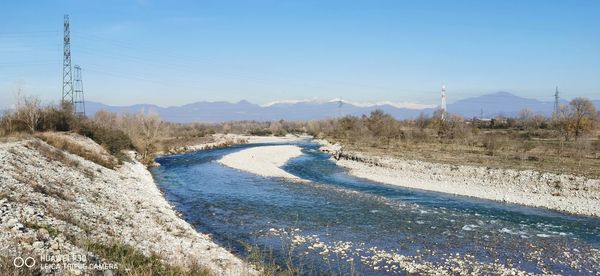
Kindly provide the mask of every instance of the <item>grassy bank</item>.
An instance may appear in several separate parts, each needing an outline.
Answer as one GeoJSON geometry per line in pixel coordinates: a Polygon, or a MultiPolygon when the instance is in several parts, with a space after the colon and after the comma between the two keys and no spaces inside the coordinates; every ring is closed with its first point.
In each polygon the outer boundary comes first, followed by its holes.
{"type": "Polygon", "coordinates": [[[527,132],[516,130],[486,130],[472,136],[467,140],[458,141],[454,140],[418,139],[398,139],[383,143],[375,143],[360,141],[350,138],[332,136],[323,136],[331,141],[343,144],[347,150],[359,151],[381,156],[389,156],[404,159],[428,161],[456,165],[473,165],[497,168],[526,169],[560,173],[567,173],[591,177],[600,177],[600,141],[596,138],[589,138],[585,141],[562,141],[558,139],[533,137],[522,138],[527,132]]]}

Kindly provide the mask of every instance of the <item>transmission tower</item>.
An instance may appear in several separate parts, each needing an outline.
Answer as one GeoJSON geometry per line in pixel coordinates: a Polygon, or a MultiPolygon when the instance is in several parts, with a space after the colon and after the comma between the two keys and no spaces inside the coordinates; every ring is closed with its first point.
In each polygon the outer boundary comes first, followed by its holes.
{"type": "Polygon", "coordinates": [[[446,114],[446,86],[444,85],[442,86],[441,95],[441,119],[444,120],[445,120],[446,114]]]}
{"type": "Polygon", "coordinates": [[[83,89],[81,68],[79,65],[75,65],[74,68],[75,69],[74,76],[74,90],[73,97],[74,99],[73,104],[75,114],[82,117],[85,117],[85,107],[84,94],[83,89]]]}
{"type": "Polygon", "coordinates": [[[68,104],[73,106],[74,102],[73,87],[73,79],[71,61],[70,38],[70,33],[69,16],[65,14],[64,19],[64,40],[63,63],[63,75],[62,98],[62,104],[68,104]]]}
{"type": "Polygon", "coordinates": [[[342,116],[342,111],[343,101],[341,97],[340,97],[338,101],[338,117],[341,118],[342,116]]]}
{"type": "Polygon", "coordinates": [[[556,86],[555,94],[554,95],[555,99],[554,104],[554,114],[555,116],[558,115],[559,111],[559,95],[558,86],[556,86]]]}

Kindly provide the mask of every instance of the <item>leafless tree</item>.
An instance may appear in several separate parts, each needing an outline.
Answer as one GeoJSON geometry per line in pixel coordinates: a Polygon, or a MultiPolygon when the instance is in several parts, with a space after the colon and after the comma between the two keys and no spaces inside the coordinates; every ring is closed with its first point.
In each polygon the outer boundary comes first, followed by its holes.
{"type": "Polygon", "coordinates": [[[419,131],[423,132],[428,125],[430,119],[422,112],[421,112],[415,121],[415,124],[419,131]]]}
{"type": "Polygon", "coordinates": [[[523,127],[527,128],[528,129],[532,127],[532,123],[533,113],[530,108],[524,108],[519,112],[519,116],[518,118],[523,127]]]}
{"type": "Polygon", "coordinates": [[[149,115],[139,114],[138,117],[141,122],[142,131],[143,147],[143,153],[142,159],[148,159],[149,155],[154,149],[152,148],[155,144],[156,140],[159,136],[160,130],[163,123],[158,114],[154,113],[150,113],[149,115]]]}
{"type": "Polygon", "coordinates": [[[17,100],[16,109],[16,115],[19,120],[25,124],[30,132],[34,132],[36,129],[41,119],[41,103],[39,99],[33,96],[18,96],[17,100]]]}
{"type": "Polygon", "coordinates": [[[276,121],[274,122],[270,122],[269,126],[269,130],[270,130],[272,134],[279,136],[283,135],[284,134],[283,125],[282,121],[276,121]]]}
{"type": "Polygon", "coordinates": [[[94,121],[100,126],[109,129],[117,127],[118,122],[117,115],[118,114],[114,113],[104,110],[101,110],[97,111],[94,117],[94,121]]]}
{"type": "Polygon", "coordinates": [[[5,111],[0,120],[4,134],[8,134],[12,133],[13,129],[13,118],[12,114],[8,111],[5,111]]]}
{"type": "Polygon", "coordinates": [[[534,115],[531,119],[531,123],[532,123],[534,128],[539,129],[547,120],[545,116],[540,114],[536,114],[538,115],[534,115]]]}
{"type": "MultiPolygon", "coordinates": [[[[559,133],[559,135],[563,137],[565,141],[569,141],[572,132],[571,129],[570,118],[571,116],[569,107],[565,105],[560,105],[558,111],[553,115],[552,123],[559,133]]],[[[561,146],[562,149],[562,143],[561,146]]]]}
{"type": "Polygon", "coordinates": [[[593,104],[589,99],[579,97],[574,99],[569,103],[571,111],[571,123],[574,130],[576,139],[586,132],[592,129],[594,122],[596,118],[596,109],[593,104]]]}

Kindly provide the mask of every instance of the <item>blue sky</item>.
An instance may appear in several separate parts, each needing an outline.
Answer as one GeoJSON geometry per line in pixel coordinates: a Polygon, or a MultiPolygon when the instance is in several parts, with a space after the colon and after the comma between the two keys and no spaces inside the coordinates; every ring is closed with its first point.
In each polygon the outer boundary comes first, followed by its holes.
{"type": "Polygon", "coordinates": [[[151,103],[166,106],[206,100],[238,101],[244,99],[257,103],[286,99],[328,99],[340,97],[354,101],[387,101],[438,104],[440,85],[448,85],[449,101],[504,90],[523,96],[552,101],[554,86],[558,84],[564,98],[581,96],[600,99],[600,1],[529,1],[513,0],[491,1],[303,1],[281,0],[231,1],[43,1],[1,1],[0,10],[0,108],[11,105],[18,86],[26,93],[37,95],[46,101],[56,101],[60,98],[62,70],[62,22],[64,13],[71,16],[73,63],[81,65],[86,99],[116,105],[151,103]]]}

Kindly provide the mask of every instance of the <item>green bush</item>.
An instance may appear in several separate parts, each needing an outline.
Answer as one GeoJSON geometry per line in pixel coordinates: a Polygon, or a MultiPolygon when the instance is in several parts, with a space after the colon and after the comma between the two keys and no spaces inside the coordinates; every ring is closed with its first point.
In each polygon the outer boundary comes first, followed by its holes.
{"type": "Polygon", "coordinates": [[[62,108],[48,107],[42,111],[42,118],[40,130],[45,131],[69,131],[76,125],[77,119],[70,108],[62,108]]]}
{"type": "Polygon", "coordinates": [[[106,148],[107,151],[116,156],[120,159],[124,157],[121,152],[123,150],[129,150],[134,149],[133,144],[129,136],[124,133],[123,131],[114,129],[110,129],[98,126],[98,125],[88,121],[85,121],[79,126],[78,133],[91,139],[106,148]]]}

